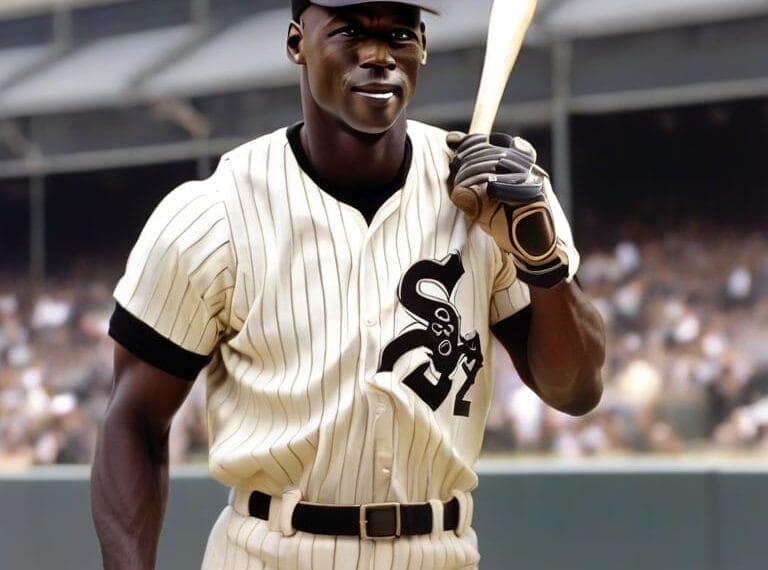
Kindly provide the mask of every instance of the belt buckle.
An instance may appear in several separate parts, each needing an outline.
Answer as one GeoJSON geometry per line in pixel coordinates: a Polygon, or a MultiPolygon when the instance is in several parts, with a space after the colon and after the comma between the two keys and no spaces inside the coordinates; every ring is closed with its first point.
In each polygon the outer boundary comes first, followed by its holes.
{"type": "Polygon", "coordinates": [[[359,522],[360,538],[365,539],[379,540],[382,539],[393,539],[399,537],[401,533],[401,517],[400,504],[395,501],[390,503],[372,503],[360,505],[360,517],[359,522]],[[369,519],[369,513],[382,512],[390,509],[393,513],[394,525],[393,533],[389,534],[370,534],[368,529],[369,519]]]}

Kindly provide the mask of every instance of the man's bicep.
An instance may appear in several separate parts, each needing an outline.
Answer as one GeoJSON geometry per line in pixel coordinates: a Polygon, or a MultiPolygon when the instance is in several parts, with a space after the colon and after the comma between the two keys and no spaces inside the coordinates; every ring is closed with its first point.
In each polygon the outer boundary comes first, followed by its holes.
{"type": "Polygon", "coordinates": [[[536,391],[535,384],[530,369],[528,358],[528,337],[531,320],[531,307],[527,306],[511,316],[500,321],[491,327],[492,332],[509,354],[520,378],[532,389],[536,391]]]}
{"type": "Polygon", "coordinates": [[[162,370],[137,356],[115,341],[114,356],[114,386],[107,415],[115,419],[139,422],[142,428],[150,430],[152,436],[159,437],[166,433],[172,419],[191,389],[193,382],[162,370]]]}

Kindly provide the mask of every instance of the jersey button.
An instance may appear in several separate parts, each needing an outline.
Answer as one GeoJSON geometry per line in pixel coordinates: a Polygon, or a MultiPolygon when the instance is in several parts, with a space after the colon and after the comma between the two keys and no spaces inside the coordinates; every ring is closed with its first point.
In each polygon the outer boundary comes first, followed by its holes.
{"type": "Polygon", "coordinates": [[[378,323],[378,319],[374,317],[370,317],[366,318],[365,323],[367,326],[372,327],[376,326],[378,323]]]}

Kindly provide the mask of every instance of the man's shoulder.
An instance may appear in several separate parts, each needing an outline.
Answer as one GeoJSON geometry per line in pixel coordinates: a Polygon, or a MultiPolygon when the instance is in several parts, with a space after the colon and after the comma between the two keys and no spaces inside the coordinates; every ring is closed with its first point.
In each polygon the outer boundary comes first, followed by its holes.
{"type": "Polygon", "coordinates": [[[251,162],[254,158],[267,153],[272,145],[279,144],[287,145],[288,143],[286,132],[288,127],[281,128],[248,141],[230,150],[223,155],[221,159],[222,163],[230,163],[235,166],[246,165],[251,162]]]}
{"type": "Polygon", "coordinates": [[[262,170],[259,166],[269,164],[271,153],[280,152],[283,147],[288,144],[286,134],[287,128],[281,128],[248,141],[226,152],[221,156],[217,168],[209,178],[198,182],[201,191],[215,196],[219,199],[225,201],[243,191],[252,191],[261,176],[256,174],[262,170]]]}
{"type": "Polygon", "coordinates": [[[411,119],[408,119],[408,133],[412,136],[417,135],[438,138],[445,138],[447,131],[434,125],[411,119]]]}
{"type": "Polygon", "coordinates": [[[408,120],[408,133],[413,145],[415,149],[429,148],[433,152],[439,152],[443,153],[447,156],[451,153],[446,143],[446,139],[447,131],[443,129],[429,124],[414,120],[408,120]]]}

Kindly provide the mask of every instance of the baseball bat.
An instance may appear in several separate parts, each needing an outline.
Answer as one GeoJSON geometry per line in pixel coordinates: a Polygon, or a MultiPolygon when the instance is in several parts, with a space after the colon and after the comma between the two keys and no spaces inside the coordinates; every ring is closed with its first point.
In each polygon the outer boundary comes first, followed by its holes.
{"type": "Polygon", "coordinates": [[[532,20],[537,4],[537,0],[494,0],[490,15],[485,56],[480,83],[471,122],[469,133],[487,134],[491,132],[508,79],[522,46],[524,38],[532,20]]]}

